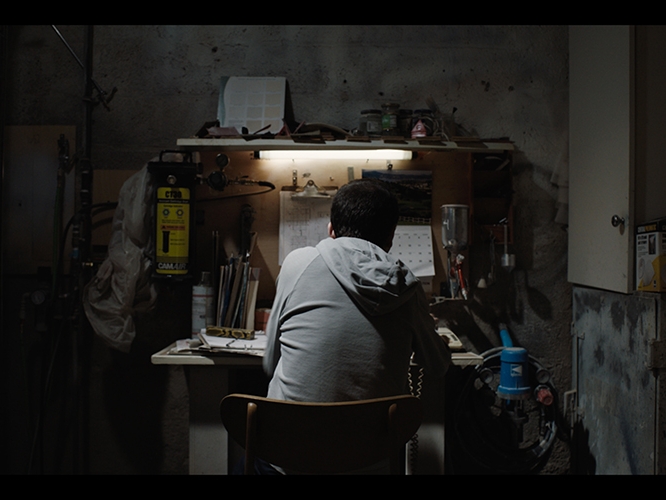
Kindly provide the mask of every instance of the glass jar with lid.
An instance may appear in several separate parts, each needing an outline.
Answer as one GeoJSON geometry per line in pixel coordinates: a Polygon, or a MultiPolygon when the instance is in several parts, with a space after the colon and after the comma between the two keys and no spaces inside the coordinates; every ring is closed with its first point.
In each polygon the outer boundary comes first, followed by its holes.
{"type": "Polygon", "coordinates": [[[403,137],[410,137],[412,128],[412,119],[413,113],[411,109],[406,109],[400,108],[398,115],[398,126],[400,133],[403,137]]]}
{"type": "Polygon", "coordinates": [[[366,109],[361,111],[361,116],[359,125],[359,129],[362,135],[366,135],[370,136],[377,135],[381,135],[382,131],[382,112],[378,109],[366,109]]]}

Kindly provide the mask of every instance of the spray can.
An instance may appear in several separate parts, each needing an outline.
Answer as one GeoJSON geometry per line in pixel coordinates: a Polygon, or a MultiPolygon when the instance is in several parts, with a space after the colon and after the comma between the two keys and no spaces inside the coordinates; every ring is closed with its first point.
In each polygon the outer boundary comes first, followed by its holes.
{"type": "Polygon", "coordinates": [[[198,284],[193,286],[192,293],[192,337],[196,337],[198,333],[209,325],[213,325],[215,321],[214,316],[214,292],[212,284],[210,272],[205,271],[201,273],[201,280],[198,284]]]}

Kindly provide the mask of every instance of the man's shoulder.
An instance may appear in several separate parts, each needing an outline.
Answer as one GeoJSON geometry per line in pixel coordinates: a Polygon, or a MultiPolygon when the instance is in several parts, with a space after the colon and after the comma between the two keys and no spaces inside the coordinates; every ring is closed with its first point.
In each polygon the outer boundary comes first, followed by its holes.
{"type": "Polygon", "coordinates": [[[305,259],[312,258],[316,257],[319,253],[315,247],[307,246],[309,247],[303,247],[292,250],[284,259],[283,264],[294,262],[301,262],[305,259]]]}
{"type": "Polygon", "coordinates": [[[316,258],[320,254],[315,247],[303,247],[291,251],[284,259],[281,268],[281,273],[291,273],[297,271],[301,271],[316,258]]]}

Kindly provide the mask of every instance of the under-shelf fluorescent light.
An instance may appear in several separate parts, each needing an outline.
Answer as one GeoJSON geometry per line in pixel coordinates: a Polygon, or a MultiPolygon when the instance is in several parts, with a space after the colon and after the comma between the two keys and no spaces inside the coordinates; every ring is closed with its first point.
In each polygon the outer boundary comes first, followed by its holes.
{"type": "Polygon", "coordinates": [[[413,152],[408,150],[389,149],[353,150],[355,149],[343,150],[332,150],[334,149],[320,150],[313,149],[311,150],[263,150],[259,151],[259,158],[264,159],[281,159],[285,160],[294,159],[329,159],[352,160],[409,160],[413,158],[413,152]]]}

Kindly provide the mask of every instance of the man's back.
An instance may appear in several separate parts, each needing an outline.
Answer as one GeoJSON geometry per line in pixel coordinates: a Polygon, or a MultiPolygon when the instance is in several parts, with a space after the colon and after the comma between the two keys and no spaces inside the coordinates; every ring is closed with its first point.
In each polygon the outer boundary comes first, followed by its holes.
{"type": "Polygon", "coordinates": [[[345,237],[324,239],[316,248],[305,248],[293,252],[284,261],[278,284],[278,291],[267,330],[269,343],[263,365],[272,378],[267,397],[303,401],[336,401],[366,399],[405,393],[410,355],[415,351],[436,376],[443,374],[448,366],[450,355],[444,343],[436,336],[420,284],[409,270],[379,247],[362,239],[345,237]]]}

